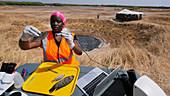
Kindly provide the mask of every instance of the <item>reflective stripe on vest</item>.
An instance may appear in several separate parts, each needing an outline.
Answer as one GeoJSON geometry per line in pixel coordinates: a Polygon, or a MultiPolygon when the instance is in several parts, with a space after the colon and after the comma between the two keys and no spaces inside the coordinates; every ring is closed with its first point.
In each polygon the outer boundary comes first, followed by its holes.
{"type": "Polygon", "coordinates": [[[70,54],[72,55],[67,58],[59,58],[59,60],[57,61],[51,60],[46,59],[48,58],[44,58],[45,63],[46,62],[50,62],[59,63],[65,61],[67,61],[72,58],[73,54],[70,54]]]}
{"type": "MultiPolygon", "coordinates": [[[[44,62],[55,62],[55,63],[60,63],[61,62],[67,61],[72,58],[73,55],[73,51],[71,50],[71,53],[70,56],[68,58],[60,58],[58,57],[58,60],[48,60],[46,50],[47,49],[47,41],[48,41],[46,36],[46,38],[42,40],[42,43],[43,43],[44,62]]],[[[56,54],[59,54],[59,52],[57,52],[56,54]]],[[[49,33],[52,34],[52,33],[49,33]]],[[[60,56],[58,55],[58,56],[60,56]]],[[[51,46],[52,46],[52,45],[51,46]]],[[[59,47],[60,48],[60,47],[59,47]]]]}

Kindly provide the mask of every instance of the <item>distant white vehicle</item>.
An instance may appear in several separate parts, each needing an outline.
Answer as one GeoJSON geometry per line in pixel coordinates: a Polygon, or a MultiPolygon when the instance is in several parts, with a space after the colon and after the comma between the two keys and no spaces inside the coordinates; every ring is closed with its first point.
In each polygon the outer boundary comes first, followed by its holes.
{"type": "Polygon", "coordinates": [[[119,12],[116,13],[118,14],[145,14],[143,12],[139,12],[131,11],[127,9],[125,9],[119,12]]]}
{"type": "Polygon", "coordinates": [[[139,12],[131,11],[127,9],[125,9],[121,11],[116,13],[116,19],[118,19],[124,21],[138,20],[141,20],[142,19],[142,15],[145,14],[143,12],[139,12]]]}

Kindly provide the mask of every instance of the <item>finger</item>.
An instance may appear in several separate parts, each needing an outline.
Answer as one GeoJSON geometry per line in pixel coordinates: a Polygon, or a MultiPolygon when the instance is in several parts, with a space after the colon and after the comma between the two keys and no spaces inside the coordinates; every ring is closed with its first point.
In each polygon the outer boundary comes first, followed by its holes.
{"type": "Polygon", "coordinates": [[[62,31],[68,31],[67,28],[63,28],[65,29],[62,29],[62,31]]]}
{"type": "Polygon", "coordinates": [[[69,39],[69,36],[62,36],[63,38],[68,39],[69,39]]]}
{"type": "Polygon", "coordinates": [[[72,34],[68,31],[61,31],[62,34],[66,34],[69,35],[72,34]]]}
{"type": "Polygon", "coordinates": [[[40,35],[36,33],[36,32],[32,30],[28,30],[30,34],[30,35],[34,36],[38,36],[36,37],[40,36],[40,35]]]}
{"type": "Polygon", "coordinates": [[[29,28],[35,32],[40,35],[41,33],[38,29],[32,26],[32,27],[29,28]]]}
{"type": "Polygon", "coordinates": [[[61,35],[66,36],[70,35],[66,33],[61,33],[61,35]]]}
{"type": "Polygon", "coordinates": [[[70,31],[65,28],[60,32],[64,33],[68,33],[69,35],[70,31]]]}
{"type": "Polygon", "coordinates": [[[60,34],[63,36],[68,36],[66,37],[70,36],[70,34],[64,33],[60,34]]]}
{"type": "Polygon", "coordinates": [[[65,38],[69,38],[69,36],[65,35],[61,35],[65,38]]]}
{"type": "Polygon", "coordinates": [[[63,31],[60,33],[64,34],[69,35],[69,32],[63,31]]]}

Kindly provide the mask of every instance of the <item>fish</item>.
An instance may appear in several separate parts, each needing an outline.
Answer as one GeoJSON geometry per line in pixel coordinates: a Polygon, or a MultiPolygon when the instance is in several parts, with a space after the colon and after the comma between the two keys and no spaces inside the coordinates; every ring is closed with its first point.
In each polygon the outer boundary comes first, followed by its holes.
{"type": "Polygon", "coordinates": [[[55,90],[57,90],[69,84],[74,78],[73,74],[72,76],[65,77],[65,78],[55,84],[49,91],[51,93],[55,90]]]}
{"type": "Polygon", "coordinates": [[[53,80],[52,82],[57,81],[61,79],[65,76],[65,74],[61,74],[63,75],[60,75],[53,80]]]}
{"type": "Polygon", "coordinates": [[[47,31],[43,32],[41,32],[40,36],[36,37],[33,37],[35,38],[31,41],[34,42],[39,41],[43,39],[48,35],[47,31]]]}
{"type": "Polygon", "coordinates": [[[45,71],[50,71],[58,74],[58,72],[52,70],[52,69],[49,68],[45,71]]]}

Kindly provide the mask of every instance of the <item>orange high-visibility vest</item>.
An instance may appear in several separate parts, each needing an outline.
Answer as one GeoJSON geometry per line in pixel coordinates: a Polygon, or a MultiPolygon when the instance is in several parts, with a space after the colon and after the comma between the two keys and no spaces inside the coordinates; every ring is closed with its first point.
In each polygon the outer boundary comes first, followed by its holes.
{"type": "MultiPolygon", "coordinates": [[[[76,60],[75,55],[72,49],[71,50],[67,43],[65,39],[65,38],[62,37],[61,39],[60,46],[58,47],[53,36],[53,35],[52,31],[46,31],[49,33],[47,37],[44,39],[42,41],[43,52],[44,62],[53,62],[63,64],[79,65],[80,65],[78,61],[76,60]]],[[[76,34],[72,33],[73,37],[74,40],[74,35],[76,34]]]]}

